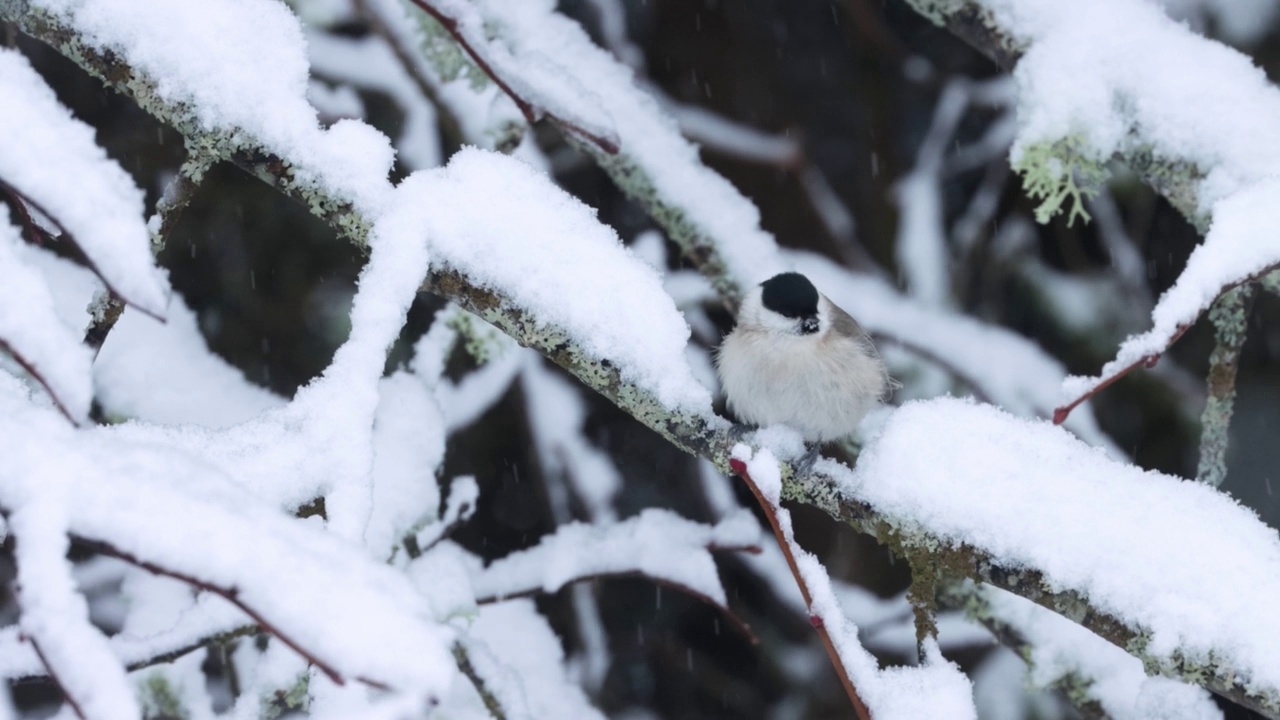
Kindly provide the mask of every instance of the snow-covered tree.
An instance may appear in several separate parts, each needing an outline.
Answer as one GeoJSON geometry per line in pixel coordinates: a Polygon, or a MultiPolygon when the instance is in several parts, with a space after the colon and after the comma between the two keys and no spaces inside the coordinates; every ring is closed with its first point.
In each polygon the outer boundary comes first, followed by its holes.
{"type": "MultiPolygon", "coordinates": [[[[1200,32],[1213,27],[1230,43],[1255,43],[1277,20],[1270,4],[1131,0],[904,0],[898,6],[968,42],[1004,72],[955,75],[898,48],[902,81],[932,86],[937,101],[890,196],[899,213],[887,252],[860,241],[853,215],[810,148],[790,134],[768,134],[668,96],[648,72],[620,1],[513,0],[0,0],[0,489],[0,512],[12,580],[0,642],[0,718],[57,710],[62,717],[592,718],[627,709],[602,706],[621,633],[601,599],[599,580],[689,597],[712,613],[717,644],[748,648],[781,675],[785,693],[759,716],[816,716],[839,681],[838,711],[866,719],[1054,716],[1071,707],[1091,718],[1221,718],[1214,697],[1280,719],[1280,536],[1221,488],[1251,297],[1280,291],[1280,243],[1269,214],[1280,213],[1280,93],[1248,56],[1200,32]],[[786,428],[742,429],[718,411],[709,355],[745,289],[789,267],[804,273],[876,336],[903,390],[865,423],[863,443],[805,469],[802,442],[786,428]],[[1152,365],[1204,315],[1215,331],[1205,384],[1169,363],[1150,376],[1181,413],[1204,411],[1196,479],[1142,469],[1089,402],[1134,369],[1152,365]],[[212,346],[220,320],[241,295],[295,274],[310,278],[303,320],[336,347],[294,383],[252,382],[212,346]],[[253,196],[301,203],[286,222],[236,230],[260,250],[279,251],[268,276],[226,279],[188,236],[201,207],[245,215],[226,168],[254,177],[253,196]],[[700,149],[786,174],[832,242],[825,254],[777,243],[754,203],[705,162],[700,149]],[[1115,189],[1138,177],[1204,237],[1157,299],[1143,253],[1129,237],[1115,189]],[[137,163],[74,114],[45,78],[68,74],[121,94],[123,123],[152,122],[172,165],[137,163]],[[993,267],[1035,301],[1037,323],[1109,357],[1094,377],[1069,377],[1063,362],[971,300],[993,267]],[[543,512],[504,540],[476,515],[499,491],[476,470],[514,432],[527,443],[543,512]],[[819,519],[863,534],[910,570],[909,587],[883,600],[795,538],[819,519]],[[1061,233],[1087,224],[1110,264],[1072,274],[1042,262],[1031,217],[1061,233]],[[648,227],[623,239],[567,176],[585,165],[648,227]],[[636,443],[692,456],[682,468],[653,463],[595,426],[607,409],[636,443]],[[345,253],[360,272],[352,285],[328,278],[322,257],[345,253]],[[774,599],[767,612],[746,611],[736,591],[750,582],[774,599]]],[[[821,10],[876,37],[861,0],[821,10]]],[[[687,674],[701,674],[687,645],[687,674]]]]}

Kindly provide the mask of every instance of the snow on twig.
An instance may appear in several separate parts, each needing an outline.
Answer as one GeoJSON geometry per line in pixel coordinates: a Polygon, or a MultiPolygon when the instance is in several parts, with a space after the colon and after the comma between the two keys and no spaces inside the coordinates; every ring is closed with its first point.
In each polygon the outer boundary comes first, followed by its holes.
{"type": "Polygon", "coordinates": [[[23,259],[25,249],[16,228],[9,224],[7,208],[0,204],[0,348],[10,354],[46,391],[57,408],[73,423],[83,422],[87,417],[92,398],[91,354],[61,321],[55,312],[53,297],[43,277],[23,259]]]}
{"type": "Polygon", "coordinates": [[[0,84],[6,96],[6,111],[0,119],[0,184],[19,194],[23,201],[57,224],[116,295],[154,317],[163,317],[167,289],[152,263],[146,226],[143,221],[143,197],[128,175],[94,141],[94,129],[72,117],[21,54],[14,50],[0,47],[0,84]],[[75,178],[72,190],[67,188],[67,177],[75,178]]]}
{"type": "MultiPolygon", "coordinates": [[[[69,532],[109,553],[158,572],[192,582],[226,597],[335,675],[427,694],[439,692],[450,668],[440,631],[419,616],[417,594],[401,574],[366,558],[336,538],[248,499],[221,475],[181,454],[145,445],[136,445],[98,434],[86,436],[54,423],[48,412],[31,407],[9,380],[3,391],[4,451],[13,471],[25,477],[51,476],[67,466],[64,511],[69,532]],[[18,428],[38,430],[40,441],[18,428]]],[[[10,486],[0,489],[0,505],[13,506],[17,500],[10,486]]]]}
{"type": "Polygon", "coordinates": [[[1106,717],[1115,720],[1144,720],[1151,717],[1169,720],[1209,720],[1223,716],[1204,689],[1159,676],[1148,677],[1139,660],[1068,620],[1027,600],[988,586],[979,586],[966,582],[941,591],[940,603],[961,608],[985,626],[1003,643],[1015,651],[1030,667],[1029,681],[1036,687],[1059,689],[1085,717],[1106,717]]]}
{"type": "Polygon", "coordinates": [[[1272,179],[1280,158],[1280,134],[1268,119],[1280,113],[1280,92],[1246,55],[1200,36],[1166,16],[1156,4],[1135,0],[1095,0],[1067,5],[1020,0],[907,0],[917,11],[948,28],[1013,71],[1018,84],[1019,131],[1011,157],[1028,182],[1055,186],[1073,183],[1080,176],[1103,176],[1103,166],[1113,155],[1125,161],[1205,235],[1171,289],[1160,298],[1152,311],[1153,329],[1127,339],[1096,377],[1069,378],[1062,386],[1067,401],[1054,414],[1062,422],[1078,404],[1140,366],[1151,366],[1221,294],[1268,274],[1280,266],[1280,242],[1274,234],[1280,202],[1280,183],[1272,179]],[[1091,83],[1070,82],[1079,77],[1095,78],[1091,83]],[[1237,108],[1233,113],[1218,113],[1220,107],[1237,108]]]}
{"type": "MultiPolygon", "coordinates": [[[[701,163],[696,148],[685,140],[673,119],[664,114],[656,101],[636,87],[632,69],[616,61],[608,52],[595,46],[579,25],[555,12],[551,3],[501,0],[412,0],[429,11],[464,18],[466,27],[484,26],[494,37],[472,30],[454,32],[465,45],[482,53],[518,57],[531,72],[515,75],[519,69],[499,63],[485,68],[492,78],[518,94],[526,107],[554,104],[568,86],[581,90],[576,112],[598,126],[610,127],[616,138],[616,150],[586,140],[583,145],[626,193],[643,206],[701,269],[723,297],[735,302],[745,288],[782,270],[772,236],[760,229],[759,211],[726,180],[701,163]]],[[[570,138],[584,139],[574,126],[551,118],[570,138]]]]}
{"type": "Polygon", "coordinates": [[[832,588],[830,578],[819,560],[799,546],[794,538],[789,511],[780,506],[783,482],[777,460],[768,449],[753,452],[746,444],[734,447],[731,468],[746,483],[764,512],[804,601],[811,624],[818,633],[847,694],[859,718],[936,716],[954,718],[976,718],[969,682],[956,666],[944,660],[933,639],[925,642],[925,664],[916,668],[892,668],[880,671],[876,660],[859,642],[857,628],[844,614],[832,588]]]}
{"type": "Polygon", "coordinates": [[[5,517],[15,539],[15,559],[17,567],[17,598],[21,614],[19,624],[22,636],[29,641],[41,663],[64,692],[67,702],[79,717],[94,720],[126,720],[139,716],[139,709],[123,667],[111,652],[106,637],[89,623],[87,602],[76,591],[66,556],[68,550],[65,485],[55,473],[41,477],[28,477],[12,483],[5,493],[7,502],[5,517]]]}
{"type": "Polygon", "coordinates": [[[601,527],[580,523],[563,524],[533,547],[496,560],[470,579],[479,604],[541,592],[552,593],[571,583],[595,577],[637,575],[672,586],[700,598],[727,614],[754,641],[749,629],[730,611],[711,553],[731,551],[758,552],[759,528],[749,513],[739,514],[712,526],[695,523],[665,510],[649,509],[634,517],[601,527]]]}

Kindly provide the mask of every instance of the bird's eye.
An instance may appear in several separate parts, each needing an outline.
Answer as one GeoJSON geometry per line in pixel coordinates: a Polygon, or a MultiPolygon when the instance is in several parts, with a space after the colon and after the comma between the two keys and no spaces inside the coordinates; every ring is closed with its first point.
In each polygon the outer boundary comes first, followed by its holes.
{"type": "Polygon", "coordinates": [[[804,318],[801,322],[800,327],[802,334],[811,334],[816,333],[819,329],[819,321],[817,317],[811,317],[813,316],[804,318]]]}

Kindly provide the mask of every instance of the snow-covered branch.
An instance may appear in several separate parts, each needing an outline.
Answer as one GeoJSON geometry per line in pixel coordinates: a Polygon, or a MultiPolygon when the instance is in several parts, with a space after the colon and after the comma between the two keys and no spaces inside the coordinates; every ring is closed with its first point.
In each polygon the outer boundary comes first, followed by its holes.
{"type": "MultiPolygon", "coordinates": [[[[1260,550],[1276,543],[1255,518],[1198,483],[1189,491],[1172,478],[1138,473],[1078,443],[1063,431],[951,400],[901,410],[862,459],[856,474],[832,461],[820,461],[814,472],[801,478],[787,461],[774,466],[778,497],[804,502],[856,526],[941,579],[970,578],[994,584],[1057,610],[1142,658],[1148,667],[1195,681],[1274,716],[1280,716],[1280,678],[1258,649],[1278,638],[1256,593],[1240,599],[1204,590],[1204,586],[1228,591],[1280,575],[1260,550]],[[1228,548],[1202,537],[1194,564],[1168,550],[1186,543],[1166,536],[1170,527],[1235,528],[1228,548]],[[1195,620],[1187,625],[1150,609],[1157,601],[1173,601],[1195,620]],[[1096,514],[1097,506],[1138,508],[1136,518],[1096,514]],[[1063,528],[1045,519],[1048,509],[1071,513],[1063,528]],[[1235,565],[1201,562],[1212,553],[1240,559],[1235,565]],[[1094,570],[1063,559],[1107,559],[1094,570]],[[1165,509],[1163,526],[1143,522],[1154,510],[1165,509]],[[1118,559],[1114,547],[1134,549],[1118,559]]],[[[362,247],[429,237],[432,264],[423,286],[488,321],[520,343],[537,350],[681,449],[709,460],[728,473],[736,440],[682,360],[688,330],[656,278],[586,209],[517,161],[473,150],[459,153],[444,170],[415,175],[394,189],[384,179],[390,156],[381,138],[355,123],[297,135],[232,113],[204,123],[184,101],[166,96],[144,69],[128,65],[109,45],[91,43],[65,19],[31,8],[25,0],[0,0],[0,15],[47,42],[182,132],[190,143],[232,160],[306,206],[362,247]],[[549,294],[594,299],[626,297],[626,302],[556,302],[549,294]],[[610,268],[607,284],[589,276],[583,268],[610,268]],[[517,251],[513,237],[543,254],[535,258],[517,251]],[[505,252],[501,268],[477,261],[505,252]]],[[[380,659],[328,647],[304,649],[342,674],[396,684],[379,676],[380,659]]],[[[246,603],[271,602],[262,587],[229,573],[209,583],[246,603]]],[[[316,544],[327,552],[300,553],[311,561],[335,564],[334,538],[307,529],[291,546],[316,544]]],[[[120,550],[179,574],[187,570],[145,559],[142,550],[193,544],[169,537],[120,550]]],[[[380,377],[384,358],[369,345],[360,349],[361,367],[380,377]]],[[[398,330],[383,313],[373,324],[384,348],[398,330]]],[[[120,541],[77,525],[73,517],[70,531],[90,539],[120,541]]],[[[297,616],[276,621],[285,636],[298,637],[297,616]]],[[[355,538],[355,513],[348,509],[339,531],[355,538]]],[[[305,531],[280,529],[288,519],[254,519],[286,535],[305,531]]],[[[217,517],[225,534],[241,519],[229,511],[217,517]]],[[[364,487],[327,488],[357,500],[364,487]]],[[[276,488],[280,506],[305,501],[276,488]]],[[[97,494],[113,491],[111,482],[85,483],[97,494]]],[[[400,581],[384,580],[392,599],[400,597],[400,581]]],[[[359,629],[381,636],[391,625],[359,629]]],[[[629,134],[618,132],[625,155],[629,134]]],[[[406,627],[430,628],[405,618],[406,627]]]]}
{"type": "Polygon", "coordinates": [[[1011,156],[1029,191],[1047,193],[1054,203],[1040,206],[1050,215],[1069,202],[1074,213],[1105,175],[1104,165],[1114,157],[1128,165],[1206,237],[1172,288],[1159,300],[1152,313],[1154,329],[1128,339],[1096,378],[1070,378],[1063,388],[1070,401],[1055,413],[1059,421],[1081,402],[1139,366],[1151,366],[1223,292],[1260,279],[1280,266],[1280,246],[1272,233],[1278,188],[1271,175],[1280,157],[1280,132],[1264,119],[1280,112],[1280,93],[1246,55],[1197,34],[1166,16],[1157,4],[1131,0],[1053,6],[1019,0],[906,0],[918,13],[947,28],[1014,74],[1019,88],[1019,133],[1011,156]],[[1093,77],[1087,86],[1069,84],[1067,77],[1093,77]],[[1219,113],[1221,107],[1235,107],[1234,113],[1219,113]],[[1177,57],[1177,68],[1166,64],[1177,57]]]}

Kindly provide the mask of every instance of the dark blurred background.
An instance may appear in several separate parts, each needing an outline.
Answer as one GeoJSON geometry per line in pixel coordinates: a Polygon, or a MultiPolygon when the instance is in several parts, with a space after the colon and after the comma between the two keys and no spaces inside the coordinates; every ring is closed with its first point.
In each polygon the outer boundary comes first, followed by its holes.
{"type": "MultiPolygon", "coordinates": [[[[858,268],[900,280],[898,183],[917,166],[944,92],[967,88],[971,101],[942,139],[942,199],[954,308],[1027,336],[1076,374],[1095,374],[1126,334],[1147,328],[1149,303],[1174,281],[1199,237],[1177,212],[1120,167],[1094,209],[1095,222],[1068,226],[1061,217],[1039,227],[1001,146],[976,160],[965,152],[1010,119],[1009,108],[980,96],[1000,74],[992,63],[897,0],[562,0],[561,10],[580,20],[599,42],[624,56],[680,110],[707,109],[724,119],[794,143],[800,152],[783,158],[753,157],[707,144],[702,157],[759,205],[765,226],[785,246],[810,249],[858,268]],[[1104,301],[1065,308],[1044,290],[1057,282],[1104,301]],[[623,38],[604,31],[602,8],[626,18],[623,38]],[[1137,262],[1138,274],[1118,269],[1117,252],[1137,262]],[[979,196],[995,200],[988,209],[973,207],[979,196]]],[[[198,316],[209,346],[255,381],[287,397],[323,369],[346,334],[346,310],[363,257],[305,210],[231,166],[216,167],[181,220],[159,261],[198,316]]],[[[612,718],[832,718],[849,716],[847,703],[806,622],[740,561],[728,556],[720,564],[732,607],[761,637],[757,647],[721,627],[716,611],[639,579],[594,584],[613,662],[594,699],[612,718]]],[[[482,492],[479,513],[456,538],[488,559],[531,544],[556,525],[533,452],[519,382],[480,422],[451,440],[444,477],[476,473],[482,492]]],[[[1143,467],[1194,477],[1211,327],[1203,321],[1184,337],[1156,371],[1135,373],[1098,397],[1093,406],[1102,427],[1143,467]]],[[[1280,392],[1280,299],[1260,292],[1251,309],[1225,488],[1275,526],[1280,508],[1271,490],[1280,392]]],[[[96,127],[102,144],[154,199],[185,156],[181,138],[44,46],[20,37],[16,41],[76,115],[96,127]]],[[[694,462],[606,402],[591,396],[587,436],[614,458],[627,481],[617,504],[622,517],[649,506],[669,507],[693,518],[709,519],[694,462]]],[[[833,574],[888,598],[903,592],[910,576],[882,548],[805,507],[793,508],[800,542],[824,558],[833,574]]],[[[563,186],[579,196],[628,241],[655,225],[553,130],[536,132],[563,186]]],[[[1275,77],[1280,36],[1266,27],[1226,37],[1275,77]]],[[[396,138],[404,115],[390,97],[359,89],[366,120],[396,138]]],[[[539,601],[572,652],[581,643],[566,591],[539,601]]],[[[1072,717],[1064,703],[1042,696],[999,717],[1072,717]]],[[[425,296],[413,310],[406,339],[424,331],[439,304],[425,296]]],[[[952,655],[970,670],[988,661],[991,649],[978,645],[952,655]]],[[[1190,21],[1211,36],[1222,24],[1179,2],[1190,21]]],[[[333,30],[355,37],[369,31],[357,17],[333,30]]],[[[724,331],[731,320],[722,310],[711,313],[724,331]]]]}

